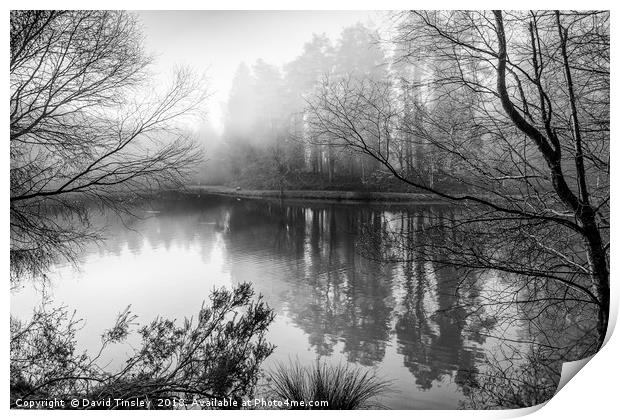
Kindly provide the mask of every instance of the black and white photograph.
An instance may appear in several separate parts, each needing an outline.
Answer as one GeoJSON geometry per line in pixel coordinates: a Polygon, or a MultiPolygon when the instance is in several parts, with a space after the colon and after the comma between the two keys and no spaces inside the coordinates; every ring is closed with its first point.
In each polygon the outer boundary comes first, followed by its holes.
{"type": "Polygon", "coordinates": [[[564,364],[597,356],[612,328],[610,281],[610,10],[547,10],[145,10],[61,9],[50,2],[48,10],[25,9],[14,1],[10,11],[10,126],[8,186],[10,195],[10,255],[5,272],[10,276],[10,323],[8,327],[10,410],[521,410],[547,403],[558,391],[564,364]]]}

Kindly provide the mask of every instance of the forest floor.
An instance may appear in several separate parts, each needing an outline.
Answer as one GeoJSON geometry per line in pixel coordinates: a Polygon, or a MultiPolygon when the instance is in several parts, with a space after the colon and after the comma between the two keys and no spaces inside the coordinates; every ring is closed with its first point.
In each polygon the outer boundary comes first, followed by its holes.
{"type": "Polygon", "coordinates": [[[266,190],[238,189],[230,187],[220,186],[203,186],[193,185],[188,187],[189,191],[200,194],[209,194],[229,196],[244,198],[273,198],[292,199],[315,200],[355,201],[368,202],[392,202],[439,203],[447,203],[447,201],[439,198],[431,194],[413,193],[354,191],[335,191],[313,190],[266,190]]]}

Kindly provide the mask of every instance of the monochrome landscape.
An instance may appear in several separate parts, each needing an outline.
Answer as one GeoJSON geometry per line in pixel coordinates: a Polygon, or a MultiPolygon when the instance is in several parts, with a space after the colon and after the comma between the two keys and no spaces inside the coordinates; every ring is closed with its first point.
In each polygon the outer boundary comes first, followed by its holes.
{"type": "Polygon", "coordinates": [[[551,399],[557,388],[563,363],[592,356],[603,345],[609,317],[610,141],[610,17],[608,11],[22,11],[10,14],[10,408],[19,409],[503,409],[530,407],[551,399]]]}

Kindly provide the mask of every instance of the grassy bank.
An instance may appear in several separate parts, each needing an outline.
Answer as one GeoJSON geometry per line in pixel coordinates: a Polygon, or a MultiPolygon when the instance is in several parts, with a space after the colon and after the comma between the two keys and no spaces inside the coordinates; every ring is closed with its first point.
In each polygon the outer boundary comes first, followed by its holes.
{"type": "Polygon", "coordinates": [[[410,193],[382,192],[354,191],[332,191],[310,190],[260,190],[238,189],[220,186],[191,186],[187,189],[198,194],[209,194],[249,198],[273,198],[292,199],[315,200],[355,201],[368,202],[372,201],[383,202],[404,202],[427,203],[445,203],[446,201],[438,198],[430,194],[410,193]]]}

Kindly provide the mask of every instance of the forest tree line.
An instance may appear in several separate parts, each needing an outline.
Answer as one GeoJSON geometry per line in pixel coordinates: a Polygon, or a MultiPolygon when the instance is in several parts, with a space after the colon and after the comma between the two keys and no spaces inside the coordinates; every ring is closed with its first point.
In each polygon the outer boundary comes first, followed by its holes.
{"type": "MultiPolygon", "coordinates": [[[[206,160],[196,178],[202,183],[273,189],[328,189],[371,190],[375,189],[406,190],[407,186],[396,181],[382,170],[376,159],[353,149],[316,129],[317,116],[313,105],[327,89],[337,83],[352,88],[377,88],[384,97],[380,98],[395,116],[390,125],[404,126],[423,110],[438,118],[448,105],[439,98],[432,97],[430,90],[421,83],[425,69],[422,63],[406,63],[398,58],[398,44],[384,40],[378,29],[359,23],[344,29],[335,43],[325,34],[315,34],[304,46],[298,57],[281,67],[276,66],[259,59],[251,66],[241,63],[235,74],[225,112],[223,132],[219,135],[207,132],[206,160]]],[[[445,169],[452,168],[449,160],[435,152],[430,154],[429,145],[422,141],[415,143],[410,132],[402,142],[397,138],[391,140],[397,149],[394,159],[398,166],[433,183],[450,182],[440,174],[445,169]]]]}

